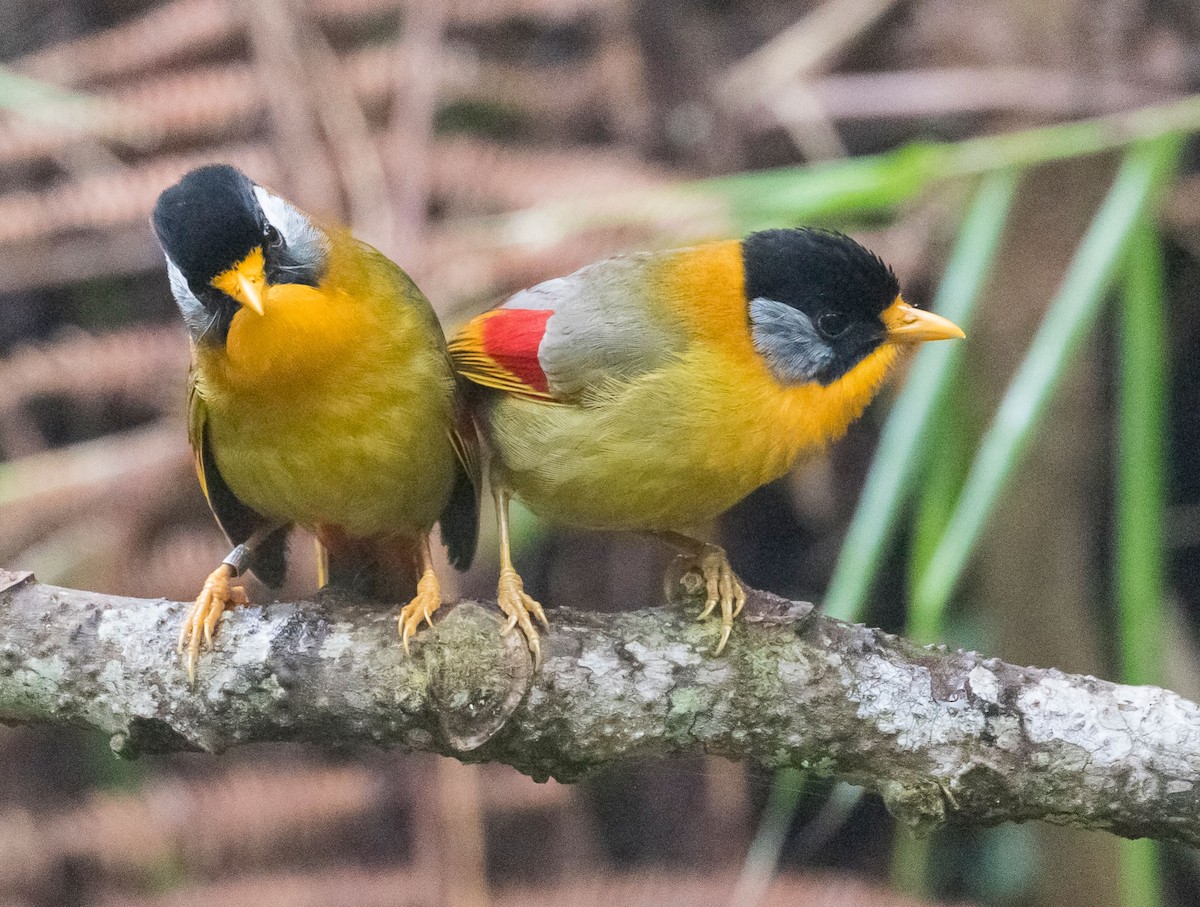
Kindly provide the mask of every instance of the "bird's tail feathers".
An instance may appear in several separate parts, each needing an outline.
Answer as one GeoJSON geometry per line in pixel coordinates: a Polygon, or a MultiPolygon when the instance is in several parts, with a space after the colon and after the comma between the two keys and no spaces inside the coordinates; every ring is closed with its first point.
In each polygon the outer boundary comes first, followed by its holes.
{"type": "Polygon", "coordinates": [[[339,591],[385,603],[408,602],[416,592],[419,540],[401,537],[352,538],[331,527],[322,527],[318,532],[318,540],[327,553],[328,572],[327,585],[339,591]]]}

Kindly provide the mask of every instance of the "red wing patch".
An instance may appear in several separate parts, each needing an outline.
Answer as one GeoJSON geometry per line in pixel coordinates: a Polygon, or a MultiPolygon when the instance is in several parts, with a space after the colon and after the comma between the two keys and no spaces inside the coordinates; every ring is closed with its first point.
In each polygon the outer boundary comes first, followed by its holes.
{"type": "Polygon", "coordinates": [[[480,385],[544,399],[553,399],[538,357],[538,351],[548,320],[553,314],[553,310],[507,309],[500,308],[487,312],[470,321],[448,345],[456,368],[464,377],[480,385]]]}
{"type": "Polygon", "coordinates": [[[548,383],[538,358],[538,349],[545,331],[546,322],[553,313],[551,310],[507,310],[501,309],[494,312],[482,325],[482,338],[485,351],[526,385],[542,394],[548,394],[548,383]]]}

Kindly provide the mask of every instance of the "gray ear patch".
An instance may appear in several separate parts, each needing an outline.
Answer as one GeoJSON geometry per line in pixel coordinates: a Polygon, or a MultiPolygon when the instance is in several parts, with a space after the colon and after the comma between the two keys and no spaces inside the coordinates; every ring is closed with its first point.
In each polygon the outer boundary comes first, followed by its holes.
{"type": "Polygon", "coordinates": [[[805,313],[787,304],[763,297],[751,301],[749,307],[753,344],[780,383],[804,383],[814,381],[834,362],[835,352],[820,335],[812,321],[805,313]]]}
{"type": "Polygon", "coordinates": [[[286,250],[278,263],[281,269],[292,282],[315,283],[317,276],[323,271],[327,254],[326,239],[320,230],[300,211],[284,199],[272,194],[262,187],[255,184],[254,194],[267,219],[284,238],[286,250]]]}

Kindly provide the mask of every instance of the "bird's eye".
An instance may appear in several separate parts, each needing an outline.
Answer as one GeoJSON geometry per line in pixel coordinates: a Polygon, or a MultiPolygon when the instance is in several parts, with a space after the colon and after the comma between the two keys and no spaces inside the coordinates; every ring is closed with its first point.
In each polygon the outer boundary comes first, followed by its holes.
{"type": "Polygon", "coordinates": [[[849,320],[845,315],[835,312],[826,312],[818,318],[817,325],[819,332],[828,339],[834,339],[845,333],[849,326],[849,320]]]}
{"type": "Polygon", "coordinates": [[[270,248],[275,249],[281,248],[284,244],[282,235],[275,226],[267,222],[263,229],[263,236],[265,245],[270,248]]]}

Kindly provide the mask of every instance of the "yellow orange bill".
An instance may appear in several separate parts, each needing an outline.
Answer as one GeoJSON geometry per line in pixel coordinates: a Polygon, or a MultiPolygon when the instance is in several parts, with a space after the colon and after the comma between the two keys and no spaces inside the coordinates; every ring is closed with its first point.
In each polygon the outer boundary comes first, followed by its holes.
{"type": "Polygon", "coordinates": [[[264,311],[262,299],[262,284],[242,273],[238,272],[238,284],[241,291],[239,301],[245,306],[253,310],[260,316],[264,315],[264,311]]]}
{"type": "Polygon", "coordinates": [[[244,306],[261,316],[264,314],[263,297],[266,290],[265,264],[262,249],[256,249],[244,259],[232,268],[220,274],[211,281],[214,287],[224,292],[244,306]]]}
{"type": "Polygon", "coordinates": [[[898,299],[883,314],[882,318],[887,332],[887,341],[895,343],[911,343],[927,341],[965,338],[965,334],[959,327],[949,320],[939,315],[913,307],[902,300],[898,299]]]}

